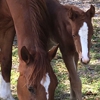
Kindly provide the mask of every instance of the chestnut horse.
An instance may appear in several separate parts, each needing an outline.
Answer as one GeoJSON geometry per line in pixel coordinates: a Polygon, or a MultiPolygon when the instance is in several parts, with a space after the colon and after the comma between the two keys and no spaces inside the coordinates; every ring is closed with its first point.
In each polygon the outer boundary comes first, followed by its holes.
{"type": "Polygon", "coordinates": [[[52,50],[47,51],[47,43],[49,31],[48,16],[46,5],[44,0],[0,0],[0,56],[1,68],[0,95],[0,99],[7,100],[14,100],[14,99],[11,94],[10,85],[10,79],[12,60],[12,45],[14,37],[16,32],[18,41],[18,45],[19,65],[19,69],[20,75],[19,75],[17,88],[18,96],[19,100],[54,100],[54,92],[57,85],[57,79],[54,73],[50,64],[50,60],[55,56],[58,46],[51,49],[52,50]]]}
{"type": "Polygon", "coordinates": [[[52,34],[50,34],[51,39],[57,43],[59,43],[60,50],[62,54],[63,59],[65,63],[66,67],[67,68],[69,72],[69,76],[71,91],[70,99],[73,100],[82,100],[81,86],[81,82],[79,77],[77,73],[77,68],[78,58],[82,63],[86,64],[89,63],[90,60],[89,53],[91,41],[91,38],[93,34],[93,29],[91,21],[91,19],[94,15],[95,14],[95,10],[94,6],[91,5],[91,8],[85,12],[78,8],[74,6],[70,5],[62,5],[56,0],[46,0],[46,2],[50,17],[51,21],[50,19],[52,30],[52,34]]]}

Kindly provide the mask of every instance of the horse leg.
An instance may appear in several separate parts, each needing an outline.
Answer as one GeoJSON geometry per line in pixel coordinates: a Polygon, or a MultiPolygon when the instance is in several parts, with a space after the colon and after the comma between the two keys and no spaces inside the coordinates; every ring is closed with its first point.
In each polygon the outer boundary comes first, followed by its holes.
{"type": "Polygon", "coordinates": [[[71,62],[73,64],[74,68],[71,66],[71,64],[68,66],[67,67],[69,70],[69,74],[70,86],[71,92],[70,99],[73,100],[82,100],[81,86],[81,81],[78,75],[77,74],[77,70],[74,58],[74,56],[73,56],[69,63],[71,62]],[[73,68],[74,69],[69,68],[69,66],[73,68]]]}
{"type": "MultiPolygon", "coordinates": [[[[72,84],[71,79],[69,74],[70,85],[70,89],[71,93],[70,97],[71,99],[72,100],[77,100],[78,94],[76,92],[76,95],[72,87],[72,84]],[[77,99],[75,99],[75,98],[76,98],[77,99]]],[[[76,52],[75,55],[73,57],[73,63],[75,67],[76,71],[77,71],[78,58],[78,54],[76,52]]],[[[79,81],[80,81],[80,80],[79,79],[79,81]]]]}
{"type": "Polygon", "coordinates": [[[62,53],[63,59],[67,68],[69,72],[69,77],[70,81],[71,91],[70,99],[73,100],[82,100],[81,86],[81,81],[77,73],[76,62],[74,58],[74,54],[73,56],[72,53],[68,53],[67,55],[67,52],[61,51],[62,53]]]}
{"type": "Polygon", "coordinates": [[[4,100],[14,100],[11,94],[10,85],[10,78],[11,72],[12,58],[12,45],[15,33],[14,28],[11,28],[10,26],[9,30],[8,30],[3,34],[5,34],[3,38],[3,41],[1,41],[3,45],[1,47],[1,68],[0,83],[0,98],[4,100]]]}
{"type": "Polygon", "coordinates": [[[82,100],[82,96],[80,95],[82,95],[81,90],[81,85],[80,85],[81,81],[79,80],[77,81],[80,81],[73,84],[78,84],[79,86],[77,86],[73,85],[71,78],[69,78],[70,80],[70,89],[71,93],[70,96],[70,100],[82,100]]]}

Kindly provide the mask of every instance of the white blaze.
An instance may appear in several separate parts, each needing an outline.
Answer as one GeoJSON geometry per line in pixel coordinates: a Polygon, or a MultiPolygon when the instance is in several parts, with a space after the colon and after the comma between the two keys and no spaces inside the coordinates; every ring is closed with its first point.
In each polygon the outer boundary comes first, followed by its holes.
{"type": "Polygon", "coordinates": [[[46,93],[47,100],[49,99],[49,95],[48,90],[50,83],[50,78],[47,72],[45,79],[44,80],[44,76],[41,81],[41,85],[43,85],[47,94],[46,93]]]}
{"type": "Polygon", "coordinates": [[[82,61],[88,61],[89,60],[88,53],[88,27],[86,22],[85,21],[80,29],[78,34],[79,34],[82,48],[82,61]]]}
{"type": "Polygon", "coordinates": [[[14,100],[11,94],[10,85],[10,83],[6,83],[1,74],[0,75],[0,100],[2,99],[5,100],[14,100]]]}

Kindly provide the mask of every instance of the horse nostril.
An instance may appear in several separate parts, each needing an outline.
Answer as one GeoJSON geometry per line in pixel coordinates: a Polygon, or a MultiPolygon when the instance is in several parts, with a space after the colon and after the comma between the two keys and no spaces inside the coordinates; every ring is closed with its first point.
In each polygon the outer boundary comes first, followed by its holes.
{"type": "Polygon", "coordinates": [[[29,87],[28,90],[32,93],[34,93],[34,88],[33,87],[29,87]]]}

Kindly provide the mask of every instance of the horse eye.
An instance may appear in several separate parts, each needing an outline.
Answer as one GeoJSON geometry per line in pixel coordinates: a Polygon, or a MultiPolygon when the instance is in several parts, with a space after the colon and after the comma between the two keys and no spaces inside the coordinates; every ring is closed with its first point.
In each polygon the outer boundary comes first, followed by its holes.
{"type": "Polygon", "coordinates": [[[74,37],[77,35],[72,35],[74,37]]]}
{"type": "Polygon", "coordinates": [[[71,36],[73,36],[73,38],[74,38],[79,35],[75,34],[71,36]]]}
{"type": "Polygon", "coordinates": [[[31,93],[35,94],[35,89],[33,87],[29,87],[28,89],[31,93]]]}

